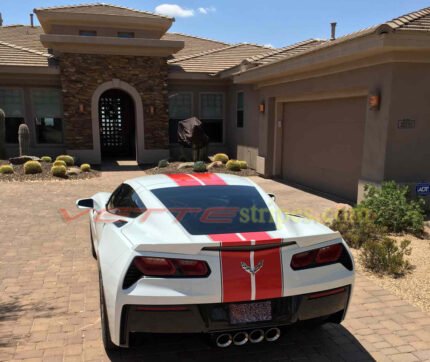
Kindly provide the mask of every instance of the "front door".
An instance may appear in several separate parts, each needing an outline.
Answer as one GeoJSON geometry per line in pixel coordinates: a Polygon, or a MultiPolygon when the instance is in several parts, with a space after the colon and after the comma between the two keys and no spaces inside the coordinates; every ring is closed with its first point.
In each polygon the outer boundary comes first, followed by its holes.
{"type": "Polygon", "coordinates": [[[126,92],[116,89],[105,91],[101,96],[99,102],[100,137],[100,141],[102,157],[136,157],[135,138],[135,118],[134,103],[131,97],[126,92]]]}

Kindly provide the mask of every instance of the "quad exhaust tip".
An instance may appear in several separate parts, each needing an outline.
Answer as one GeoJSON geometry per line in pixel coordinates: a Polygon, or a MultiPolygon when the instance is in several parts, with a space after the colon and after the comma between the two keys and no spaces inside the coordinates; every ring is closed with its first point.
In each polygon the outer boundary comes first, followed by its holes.
{"type": "Polygon", "coordinates": [[[281,334],[281,333],[280,329],[275,327],[276,328],[271,328],[267,330],[266,329],[265,336],[266,341],[271,342],[273,342],[279,339],[281,334]]]}
{"type": "Polygon", "coordinates": [[[241,346],[247,343],[249,339],[248,334],[247,332],[237,332],[233,337],[233,341],[234,345],[239,346],[241,346]]]}
{"type": "Polygon", "coordinates": [[[263,341],[265,337],[265,334],[263,330],[261,329],[258,329],[251,331],[248,336],[251,343],[259,343],[263,341]]]}
{"type": "Polygon", "coordinates": [[[220,348],[226,348],[232,345],[242,346],[249,342],[255,344],[259,343],[265,340],[269,342],[274,342],[280,338],[281,332],[279,328],[273,327],[275,328],[270,328],[264,331],[263,329],[256,329],[249,332],[242,331],[238,332],[233,335],[229,333],[222,333],[216,336],[215,341],[216,346],[220,348]]]}
{"type": "Polygon", "coordinates": [[[232,344],[233,340],[232,335],[227,333],[224,333],[217,336],[215,341],[218,348],[226,348],[230,346],[232,344]]]}

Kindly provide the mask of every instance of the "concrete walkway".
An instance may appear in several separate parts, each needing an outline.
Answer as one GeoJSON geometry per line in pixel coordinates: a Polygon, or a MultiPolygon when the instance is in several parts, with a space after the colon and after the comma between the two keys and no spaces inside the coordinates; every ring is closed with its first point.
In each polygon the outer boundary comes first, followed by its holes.
{"type": "MultiPolygon", "coordinates": [[[[329,325],[313,330],[290,328],[277,343],[266,343],[222,350],[210,348],[202,336],[149,336],[142,340],[142,346],[109,356],[104,353],[100,337],[99,300],[96,262],[91,258],[87,217],[80,215],[74,204],[77,198],[89,196],[98,191],[112,191],[122,180],[144,174],[141,170],[140,171],[105,172],[101,178],[76,182],[24,183],[0,183],[0,231],[0,361],[18,360],[73,361],[125,360],[164,361],[270,361],[274,360],[357,361],[375,360],[409,361],[430,360],[430,316],[381,288],[361,275],[357,275],[357,282],[349,314],[342,326],[329,325]]],[[[317,215],[334,206],[334,202],[318,197],[271,180],[254,178],[267,192],[276,192],[279,204],[289,210],[308,210],[317,215]]]]}

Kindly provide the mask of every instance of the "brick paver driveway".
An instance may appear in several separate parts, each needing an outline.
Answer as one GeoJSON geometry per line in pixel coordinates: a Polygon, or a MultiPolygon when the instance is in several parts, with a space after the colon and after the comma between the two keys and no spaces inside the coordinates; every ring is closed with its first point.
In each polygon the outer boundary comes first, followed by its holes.
{"type": "MultiPolygon", "coordinates": [[[[110,191],[124,179],[137,176],[140,172],[108,172],[100,179],[77,182],[28,183],[0,184],[0,231],[0,360],[44,360],[48,361],[91,360],[190,361],[217,361],[326,360],[383,360],[406,361],[430,360],[430,317],[387,291],[380,288],[361,275],[357,275],[357,282],[350,312],[343,326],[328,325],[314,330],[295,328],[286,331],[280,341],[273,344],[265,343],[221,350],[210,348],[202,336],[151,336],[143,338],[142,345],[107,357],[101,345],[97,275],[97,265],[90,255],[87,217],[81,217],[65,222],[64,215],[78,215],[74,205],[75,198],[89,196],[97,191],[110,191]]],[[[321,212],[326,208],[332,207],[335,203],[272,181],[256,178],[267,191],[276,191],[279,204],[292,210],[311,209],[321,212]]]]}

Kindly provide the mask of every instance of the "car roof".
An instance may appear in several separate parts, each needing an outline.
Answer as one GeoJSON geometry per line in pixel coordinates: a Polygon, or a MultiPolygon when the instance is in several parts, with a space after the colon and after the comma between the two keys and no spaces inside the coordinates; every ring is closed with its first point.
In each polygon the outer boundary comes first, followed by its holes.
{"type": "Polygon", "coordinates": [[[255,187],[255,184],[247,178],[231,174],[213,173],[195,173],[191,174],[181,173],[176,174],[167,174],[147,175],[127,180],[126,183],[136,189],[140,188],[144,188],[149,190],[162,188],[179,187],[207,186],[214,185],[220,185],[227,186],[231,185],[246,186],[250,186],[255,187]]]}

